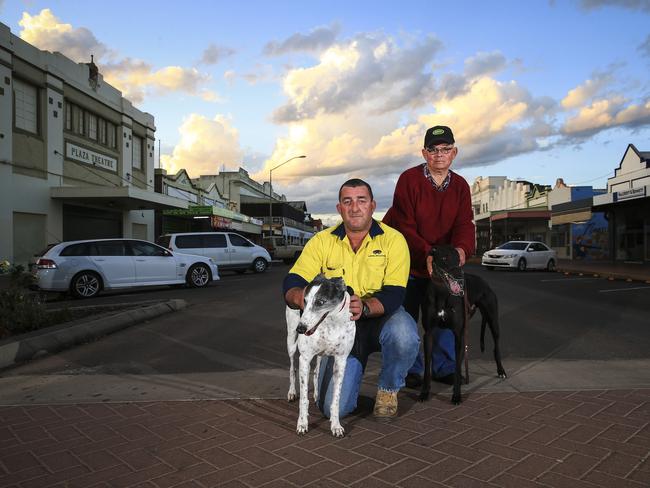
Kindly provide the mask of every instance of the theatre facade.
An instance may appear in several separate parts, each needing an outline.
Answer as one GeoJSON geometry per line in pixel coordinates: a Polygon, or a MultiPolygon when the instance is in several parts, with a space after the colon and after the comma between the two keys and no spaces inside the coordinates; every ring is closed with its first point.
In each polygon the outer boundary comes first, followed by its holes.
{"type": "Polygon", "coordinates": [[[154,192],[154,142],[155,128],[153,116],[136,109],[117,89],[106,83],[92,59],[85,63],[76,63],[60,54],[40,50],[12,34],[8,26],[0,23],[0,227],[0,259],[23,265],[48,244],[69,240],[117,237],[130,237],[154,240],[154,212],[169,209],[186,209],[188,201],[154,192]]]}

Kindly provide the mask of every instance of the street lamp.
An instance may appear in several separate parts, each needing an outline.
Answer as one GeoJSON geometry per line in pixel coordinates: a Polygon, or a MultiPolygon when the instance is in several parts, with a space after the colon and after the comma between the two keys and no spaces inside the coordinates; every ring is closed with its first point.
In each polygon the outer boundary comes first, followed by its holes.
{"type": "Polygon", "coordinates": [[[295,159],[306,158],[305,154],[293,157],[274,167],[269,170],[269,237],[273,236],[272,231],[272,172],[276,169],[282,166],[295,159]]]}

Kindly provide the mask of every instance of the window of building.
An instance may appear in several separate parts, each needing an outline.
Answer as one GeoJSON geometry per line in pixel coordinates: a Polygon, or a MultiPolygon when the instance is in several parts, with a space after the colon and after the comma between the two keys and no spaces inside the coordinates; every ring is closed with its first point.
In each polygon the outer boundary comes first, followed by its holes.
{"type": "Polygon", "coordinates": [[[132,165],[134,169],[142,169],[143,154],[142,151],[143,139],[137,136],[133,136],[132,141],[133,157],[132,161],[132,165]]]}
{"type": "Polygon", "coordinates": [[[98,139],[100,144],[106,145],[106,122],[104,119],[100,118],[98,121],[98,139]]]}
{"type": "Polygon", "coordinates": [[[80,107],[72,105],[72,131],[77,134],[82,135],[84,134],[84,116],[83,112],[80,107]]]}
{"type": "Polygon", "coordinates": [[[116,148],[117,146],[116,139],[117,141],[116,134],[116,126],[110,122],[106,122],[106,145],[111,148],[116,148]]]}
{"type": "Polygon", "coordinates": [[[79,106],[68,102],[65,103],[65,129],[76,134],[97,142],[112,149],[117,149],[116,125],[108,121],[95,113],[85,110],[79,106]]]}
{"type": "Polygon", "coordinates": [[[38,133],[38,90],[36,87],[23,82],[17,79],[13,79],[14,107],[14,123],[16,128],[21,129],[36,134],[38,133]]]}
{"type": "Polygon", "coordinates": [[[91,113],[87,113],[88,137],[91,139],[96,141],[98,136],[98,117],[91,113]]]}

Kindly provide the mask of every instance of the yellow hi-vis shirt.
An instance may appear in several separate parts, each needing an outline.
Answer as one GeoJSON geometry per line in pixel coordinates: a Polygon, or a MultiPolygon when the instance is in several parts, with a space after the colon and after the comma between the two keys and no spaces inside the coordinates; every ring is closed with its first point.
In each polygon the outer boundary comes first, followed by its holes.
{"type": "MultiPolygon", "coordinates": [[[[297,261],[290,271],[289,279],[292,273],[301,277],[308,283],[319,274],[324,274],[326,278],[342,277],[347,285],[351,287],[360,298],[369,298],[379,293],[378,299],[383,302],[380,296],[393,287],[406,288],[410,265],[410,256],[406,241],[401,233],[383,223],[373,220],[371,228],[356,253],[352,249],[343,224],[321,231],[309,240],[297,261]]],[[[295,282],[292,286],[299,285],[295,282]]]]}

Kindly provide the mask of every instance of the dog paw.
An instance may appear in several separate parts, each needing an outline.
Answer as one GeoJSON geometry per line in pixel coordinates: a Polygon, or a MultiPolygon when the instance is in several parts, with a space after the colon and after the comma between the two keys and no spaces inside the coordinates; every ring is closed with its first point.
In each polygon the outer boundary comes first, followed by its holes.
{"type": "Polygon", "coordinates": [[[303,435],[307,433],[308,431],[308,424],[303,424],[299,423],[298,422],[296,431],[298,435],[303,435]]]}
{"type": "Polygon", "coordinates": [[[451,399],[452,404],[456,405],[460,405],[461,401],[461,396],[459,393],[458,395],[454,394],[451,399]]]}
{"type": "Polygon", "coordinates": [[[507,377],[506,372],[504,371],[499,371],[498,373],[498,377],[502,379],[508,378],[507,377]]]}
{"type": "Polygon", "coordinates": [[[425,391],[421,392],[418,399],[420,402],[424,402],[429,400],[430,398],[430,393],[429,391],[423,392],[425,391]]]}
{"type": "Polygon", "coordinates": [[[287,394],[287,398],[289,402],[293,402],[296,401],[297,397],[298,396],[294,393],[290,392],[287,394]]]}
{"type": "Polygon", "coordinates": [[[345,436],[345,431],[343,427],[339,425],[340,426],[332,426],[331,429],[332,434],[334,437],[341,438],[345,436]]]}

